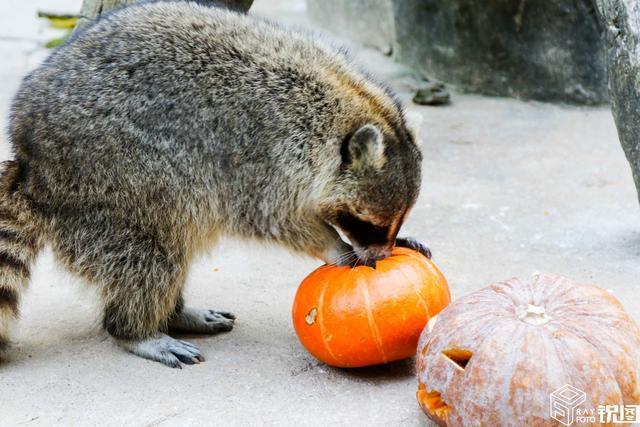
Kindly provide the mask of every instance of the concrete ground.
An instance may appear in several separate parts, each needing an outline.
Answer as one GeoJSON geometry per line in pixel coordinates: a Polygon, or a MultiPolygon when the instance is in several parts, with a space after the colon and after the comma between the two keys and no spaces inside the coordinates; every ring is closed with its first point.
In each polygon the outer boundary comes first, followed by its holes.
{"type": "MultiPolygon", "coordinates": [[[[58,268],[49,250],[38,259],[8,362],[0,366],[0,426],[9,425],[365,425],[422,425],[426,422],[416,403],[412,361],[359,370],[337,370],[316,361],[298,344],[289,317],[296,286],[319,262],[294,257],[283,250],[225,241],[194,266],[188,282],[187,302],[196,306],[233,310],[239,318],[233,332],[213,337],[189,337],[206,355],[207,363],[175,370],[129,355],[114,345],[100,326],[100,315],[94,290],[58,268]]],[[[609,108],[580,108],[458,94],[448,107],[419,107],[411,104],[406,70],[376,52],[355,47],[359,60],[398,89],[408,108],[424,116],[420,133],[424,152],[424,190],[404,230],[429,244],[455,295],[462,295],[498,280],[542,271],[563,273],[580,281],[597,283],[613,291],[636,320],[640,322],[640,212],[628,166],[618,143],[609,108]]],[[[9,103],[23,75],[47,56],[41,42],[57,34],[34,17],[37,9],[67,12],[78,11],[80,0],[9,0],[0,3],[0,125],[5,128],[9,103]]],[[[254,12],[305,25],[302,2],[256,0],[254,12]]],[[[5,132],[0,137],[0,158],[11,156],[5,132]]]]}

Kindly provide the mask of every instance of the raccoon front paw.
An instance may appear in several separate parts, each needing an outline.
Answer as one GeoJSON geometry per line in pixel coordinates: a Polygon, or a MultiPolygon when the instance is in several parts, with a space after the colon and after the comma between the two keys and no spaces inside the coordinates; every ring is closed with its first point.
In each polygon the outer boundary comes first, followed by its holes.
{"type": "Polygon", "coordinates": [[[398,247],[403,247],[418,251],[419,252],[429,259],[433,257],[430,249],[425,245],[412,238],[397,238],[394,244],[398,247]]]}
{"type": "Polygon", "coordinates": [[[195,309],[186,307],[175,315],[169,322],[169,330],[179,332],[210,334],[231,331],[234,325],[235,317],[232,313],[224,311],[217,311],[205,309],[195,309]]]}
{"type": "Polygon", "coordinates": [[[160,362],[169,367],[176,368],[182,368],[181,362],[189,365],[201,363],[205,360],[201,354],[199,349],[190,343],[181,340],[175,339],[165,334],[159,333],[149,338],[141,340],[118,340],[118,343],[124,348],[134,354],[143,358],[160,362]]]}

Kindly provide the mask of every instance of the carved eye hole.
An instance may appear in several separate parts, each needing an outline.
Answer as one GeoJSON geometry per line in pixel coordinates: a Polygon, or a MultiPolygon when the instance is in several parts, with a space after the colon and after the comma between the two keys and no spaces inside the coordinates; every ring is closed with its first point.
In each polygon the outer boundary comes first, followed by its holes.
{"type": "Polygon", "coordinates": [[[464,371],[471,359],[473,355],[472,351],[466,349],[450,348],[452,349],[447,349],[442,352],[443,357],[455,365],[457,369],[464,371]]]}

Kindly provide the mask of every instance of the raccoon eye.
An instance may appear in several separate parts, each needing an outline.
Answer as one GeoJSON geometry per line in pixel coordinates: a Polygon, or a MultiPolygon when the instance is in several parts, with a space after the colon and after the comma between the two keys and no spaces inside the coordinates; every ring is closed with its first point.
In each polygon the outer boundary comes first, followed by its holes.
{"type": "Polygon", "coordinates": [[[386,244],[389,240],[389,226],[378,226],[366,221],[364,221],[349,213],[345,212],[340,212],[336,217],[336,223],[348,236],[351,239],[360,245],[365,247],[374,244],[386,244]]]}

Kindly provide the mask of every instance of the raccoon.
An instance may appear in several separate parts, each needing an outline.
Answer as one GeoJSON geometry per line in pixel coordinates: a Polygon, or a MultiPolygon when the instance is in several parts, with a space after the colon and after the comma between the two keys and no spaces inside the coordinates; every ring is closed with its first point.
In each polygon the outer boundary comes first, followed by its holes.
{"type": "Polygon", "coordinates": [[[108,14],[79,31],[24,80],[12,104],[9,132],[15,158],[4,163],[0,184],[0,345],[7,346],[10,322],[17,317],[20,295],[29,280],[30,266],[44,244],[50,244],[57,259],[70,271],[98,286],[104,310],[103,327],[123,347],[136,355],[176,367],[205,360],[194,345],[168,336],[172,329],[209,334],[232,329],[235,317],[230,312],[185,308],[182,292],[190,262],[223,235],[278,244],[329,263],[375,265],[375,261],[389,255],[393,245],[408,246],[430,255],[427,248],[414,240],[395,238],[418,195],[421,181],[421,153],[405,123],[402,107],[391,91],[354,66],[346,51],[316,35],[287,29],[266,20],[190,2],[161,1],[134,5],[108,14]],[[341,230],[352,244],[339,238],[341,230]]]}

